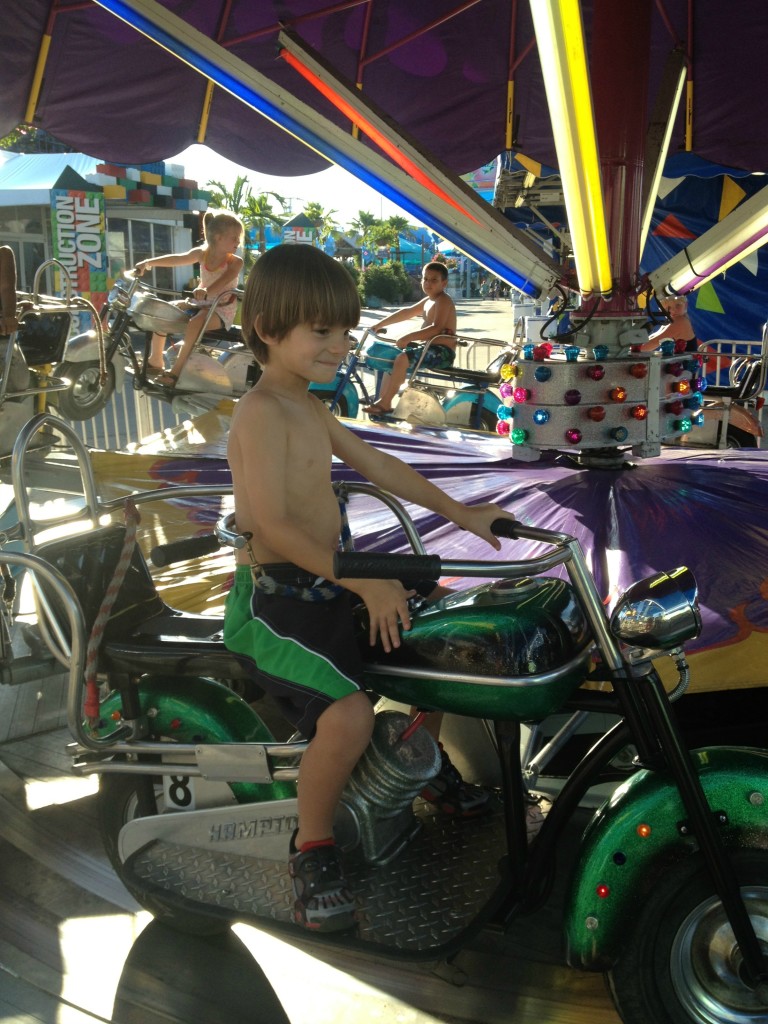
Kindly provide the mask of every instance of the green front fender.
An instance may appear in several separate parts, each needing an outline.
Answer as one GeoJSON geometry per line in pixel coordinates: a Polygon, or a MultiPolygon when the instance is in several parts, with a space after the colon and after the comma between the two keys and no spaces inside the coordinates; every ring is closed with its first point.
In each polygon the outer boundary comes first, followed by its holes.
{"type": "MultiPolygon", "coordinates": [[[[568,961],[571,966],[602,971],[610,967],[620,955],[623,945],[660,875],[668,865],[693,854],[699,847],[689,829],[681,797],[667,774],[641,770],[615,792],[596,813],[583,835],[576,872],[565,904],[564,921],[568,961]]],[[[719,820],[719,832],[726,846],[768,848],[768,750],[718,747],[693,751],[692,755],[710,808],[719,820]]]]}
{"type": "MultiPolygon", "coordinates": [[[[138,691],[142,714],[146,717],[149,731],[146,739],[168,741],[187,744],[214,743],[257,743],[274,742],[273,735],[253,708],[220,682],[204,677],[145,676],[140,681],[138,691]]],[[[231,782],[230,787],[237,801],[241,803],[296,797],[296,788],[293,782],[274,782],[270,784],[231,782]]],[[[100,705],[100,718],[93,731],[102,738],[121,725],[121,698],[117,691],[109,694],[100,705]]]]}

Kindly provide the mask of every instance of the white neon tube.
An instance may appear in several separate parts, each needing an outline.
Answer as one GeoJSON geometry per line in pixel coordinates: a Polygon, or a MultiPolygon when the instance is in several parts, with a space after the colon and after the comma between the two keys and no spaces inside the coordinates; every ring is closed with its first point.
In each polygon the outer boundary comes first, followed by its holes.
{"type": "Polygon", "coordinates": [[[739,206],[719,223],[715,225],[650,274],[649,279],[657,295],[684,294],[694,290],[748,255],[768,240],[768,185],[739,206]]]}

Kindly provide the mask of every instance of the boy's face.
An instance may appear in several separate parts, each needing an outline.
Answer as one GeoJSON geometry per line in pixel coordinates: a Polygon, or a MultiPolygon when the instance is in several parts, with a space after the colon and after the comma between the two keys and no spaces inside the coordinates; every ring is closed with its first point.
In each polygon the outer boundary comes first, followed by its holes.
{"type": "Polygon", "coordinates": [[[424,270],[422,273],[422,289],[427,296],[434,297],[444,291],[446,284],[446,280],[437,270],[424,270]]]}
{"type": "Polygon", "coordinates": [[[259,334],[269,347],[268,369],[277,369],[307,382],[328,383],[333,381],[340,364],[349,352],[351,342],[349,328],[339,325],[330,327],[317,323],[304,323],[295,326],[280,340],[259,334]]]}

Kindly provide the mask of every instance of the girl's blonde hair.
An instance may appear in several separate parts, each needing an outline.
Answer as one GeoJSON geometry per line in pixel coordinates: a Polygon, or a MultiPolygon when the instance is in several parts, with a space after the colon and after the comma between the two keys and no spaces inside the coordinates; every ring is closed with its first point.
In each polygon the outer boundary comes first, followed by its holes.
{"type": "Polygon", "coordinates": [[[342,265],[318,249],[306,244],[280,244],[261,256],[250,273],[246,284],[242,308],[242,336],[262,366],[268,362],[268,349],[255,329],[256,318],[261,315],[261,328],[264,334],[281,340],[297,325],[307,323],[350,328],[358,324],[360,316],[360,301],[356,286],[349,271],[342,265]]]}
{"type": "Polygon", "coordinates": [[[244,226],[241,220],[234,214],[228,211],[219,211],[207,210],[203,218],[203,233],[206,244],[210,245],[213,239],[231,229],[237,229],[242,240],[244,232],[244,226]]]}

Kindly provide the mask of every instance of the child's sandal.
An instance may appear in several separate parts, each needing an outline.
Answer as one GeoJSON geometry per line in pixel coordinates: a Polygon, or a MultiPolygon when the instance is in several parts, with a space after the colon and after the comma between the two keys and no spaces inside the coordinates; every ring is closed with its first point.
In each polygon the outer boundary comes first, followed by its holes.
{"type": "Polygon", "coordinates": [[[156,377],[154,379],[153,383],[170,390],[174,389],[178,381],[178,375],[171,371],[163,371],[156,377]]]}

